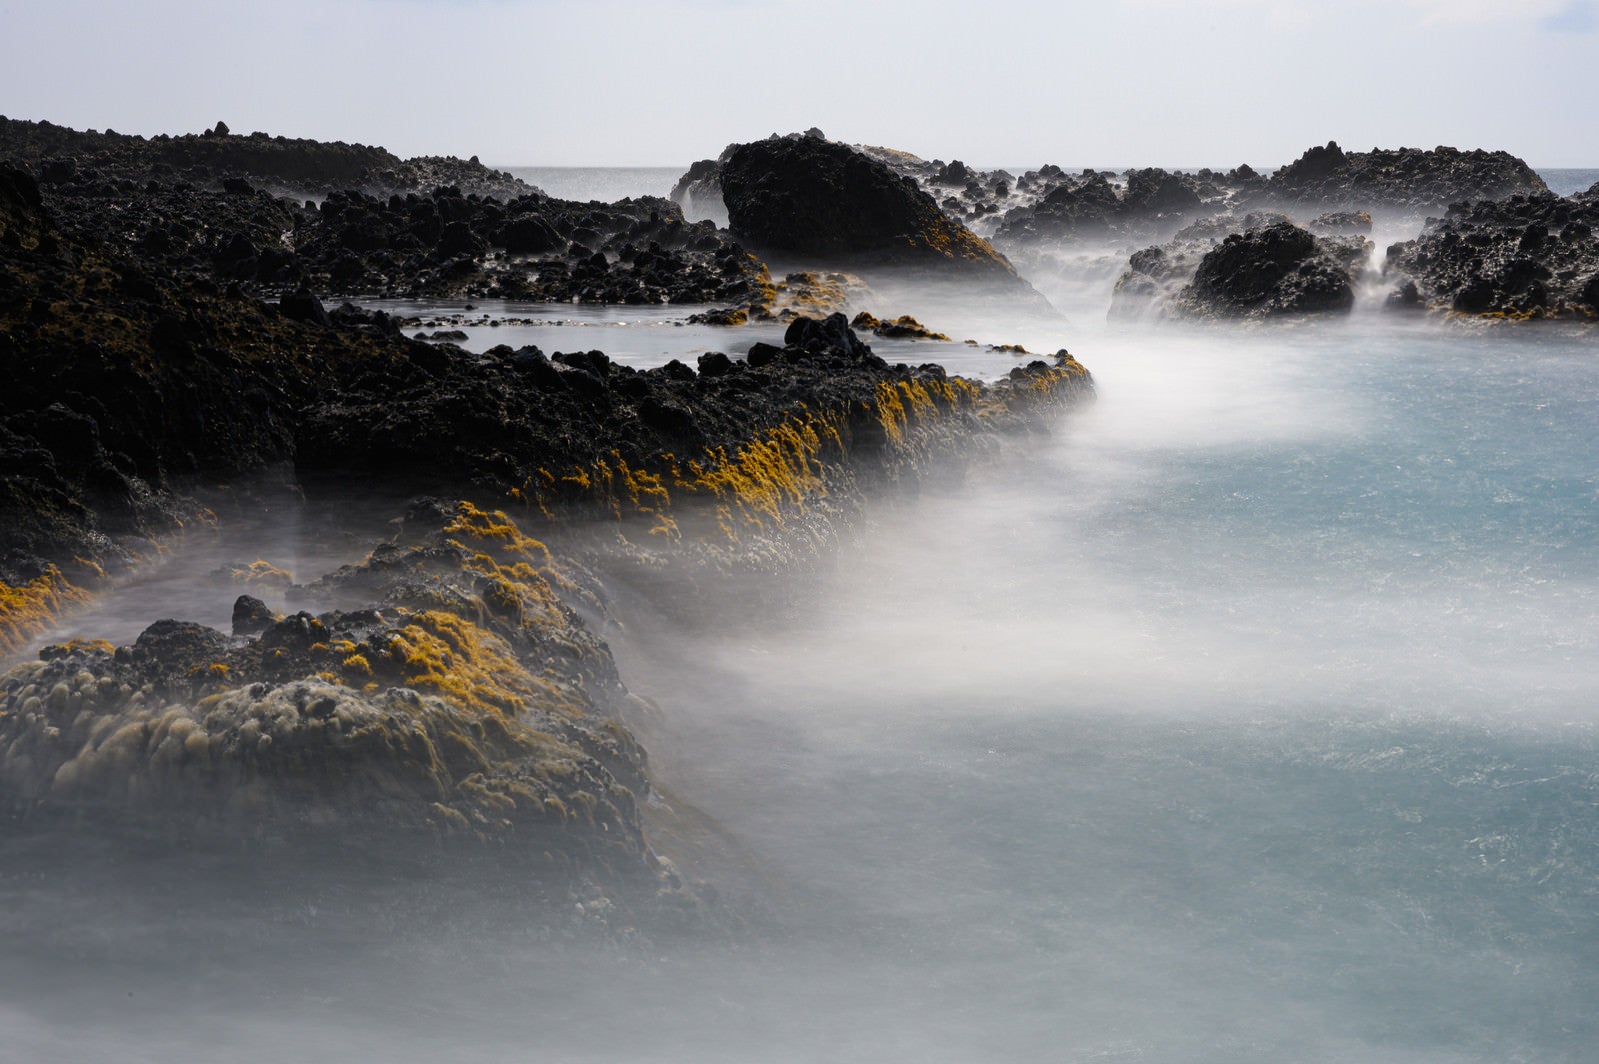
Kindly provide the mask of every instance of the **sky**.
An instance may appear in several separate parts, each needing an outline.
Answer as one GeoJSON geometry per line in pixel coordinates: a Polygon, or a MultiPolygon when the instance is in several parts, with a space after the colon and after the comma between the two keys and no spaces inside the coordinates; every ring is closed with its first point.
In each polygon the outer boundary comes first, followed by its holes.
{"type": "Polygon", "coordinates": [[[685,165],[735,142],[816,126],[836,140],[885,145],[982,166],[1276,166],[1329,139],[1351,150],[1401,146],[1505,149],[1538,167],[1599,166],[1599,0],[1097,0],[1085,3],[822,0],[284,0],[0,0],[0,18],[11,44],[0,70],[0,115],[124,133],[197,132],[224,120],[231,129],[384,145],[400,155],[453,154],[503,166],[685,165]]]}

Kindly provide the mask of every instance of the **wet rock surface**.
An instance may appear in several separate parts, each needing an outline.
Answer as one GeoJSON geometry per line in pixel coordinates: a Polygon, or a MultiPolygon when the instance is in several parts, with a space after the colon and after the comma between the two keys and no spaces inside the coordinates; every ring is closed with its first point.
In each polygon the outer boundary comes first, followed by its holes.
{"type": "Polygon", "coordinates": [[[232,635],[181,620],[157,620],[125,647],[87,641],[44,648],[38,661],[0,676],[0,812],[7,829],[37,831],[79,822],[204,845],[271,838],[375,840],[430,835],[448,852],[490,846],[533,863],[546,891],[600,878],[611,889],[663,904],[682,904],[681,884],[646,844],[638,807],[649,795],[645,755],[618,714],[628,701],[607,648],[580,620],[577,608],[598,609],[582,570],[557,560],[506,516],[463,503],[414,505],[396,535],[362,562],[290,591],[307,609],[279,617],[248,596],[239,598],[232,635]]]}
{"type": "Polygon", "coordinates": [[[1464,314],[1522,318],[1561,318],[1588,320],[1599,315],[1599,185],[1573,197],[1560,197],[1546,193],[1457,206],[1430,225],[1418,238],[1389,247],[1384,274],[1392,283],[1391,304],[1400,307],[1434,307],[1464,314]]]}

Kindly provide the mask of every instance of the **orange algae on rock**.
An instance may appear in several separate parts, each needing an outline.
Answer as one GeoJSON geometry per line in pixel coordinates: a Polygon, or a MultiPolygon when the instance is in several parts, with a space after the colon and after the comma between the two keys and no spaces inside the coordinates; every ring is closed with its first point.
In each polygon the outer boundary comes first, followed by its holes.
{"type": "MultiPolygon", "coordinates": [[[[675,484],[688,494],[710,496],[725,506],[728,517],[735,513],[758,528],[781,527],[787,508],[803,509],[809,500],[826,495],[825,465],[827,453],[842,454],[841,417],[806,412],[772,428],[729,454],[725,447],[708,452],[705,461],[689,461],[687,472],[678,476],[675,484]]],[[[732,534],[732,528],[723,520],[724,533],[732,534]]]]}
{"type": "Polygon", "coordinates": [[[88,602],[88,592],[70,583],[55,566],[51,566],[38,576],[23,584],[15,585],[0,581],[0,655],[16,652],[32,637],[45,631],[66,609],[88,602]]]}
{"type": "Polygon", "coordinates": [[[515,659],[503,640],[453,613],[431,610],[413,615],[407,624],[387,636],[387,660],[397,666],[402,685],[441,694],[465,709],[516,716],[526,710],[536,691],[543,689],[515,659]]]}

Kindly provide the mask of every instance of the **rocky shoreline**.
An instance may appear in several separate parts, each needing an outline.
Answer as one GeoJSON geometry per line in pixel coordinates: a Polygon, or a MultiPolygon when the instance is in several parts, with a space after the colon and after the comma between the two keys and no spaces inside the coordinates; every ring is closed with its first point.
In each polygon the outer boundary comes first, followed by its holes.
{"type": "MultiPolygon", "coordinates": [[[[1569,197],[1554,196],[1527,163],[1503,151],[1405,148],[1350,152],[1329,141],[1268,175],[1242,164],[1229,170],[1170,171],[1157,168],[1071,173],[1051,164],[1015,175],[866,144],[848,149],[918,188],[943,213],[1029,277],[1053,271],[1101,272],[1106,261],[1124,264],[1109,307],[1112,319],[1265,320],[1344,314],[1361,286],[1381,287],[1391,308],[1504,320],[1599,319],[1599,252],[1590,235],[1599,186],[1569,197]],[[1369,241],[1375,227],[1416,234],[1377,253],[1369,241]],[[1279,222],[1304,234],[1262,231],[1279,222]]],[[[735,204],[747,196],[736,164],[753,146],[734,144],[717,158],[696,162],[673,189],[672,198],[697,217],[729,218],[724,176],[732,168],[735,204]]],[[[763,142],[769,151],[828,144],[820,130],[763,142]]]]}
{"type": "Polygon", "coordinates": [[[449,853],[517,853],[553,898],[610,896],[686,912],[698,902],[649,835],[649,762],[635,734],[642,703],[622,682],[606,640],[606,574],[640,577],[667,596],[731,570],[789,570],[823,553],[883,485],[922,483],[1093,398],[1090,374],[1064,350],[986,383],[882,359],[862,335],[944,342],[949,337],[878,302],[873,283],[910,280],[1003,310],[1048,307],[1019,268],[1062,253],[1121,257],[1111,316],[1258,321],[1347,313],[1361,285],[1387,288],[1390,306],[1519,320],[1599,315],[1599,188],[1562,199],[1504,152],[1313,150],[1282,171],[990,172],[804,134],[734,146],[685,173],[673,199],[563,202],[472,160],[401,160],[380,149],[228,132],[148,139],[0,119],[0,355],[12,384],[0,398],[0,652],[14,659],[62,618],[195,528],[246,521],[277,499],[326,510],[355,494],[383,499],[395,521],[362,562],[275,588],[276,610],[251,591],[256,567],[241,562],[230,630],[159,617],[122,647],[91,639],[47,647],[0,677],[0,830],[19,835],[86,824],[170,842],[429,838],[449,853]],[[695,324],[781,323],[783,338],[640,370],[596,350],[557,352],[505,345],[468,354],[450,328],[411,338],[373,296],[695,307],[695,324]],[[1372,219],[1448,208],[1378,260],[1372,219]]]}
{"type": "MultiPolygon", "coordinates": [[[[231,631],[160,617],[122,647],[89,638],[49,647],[0,678],[0,810],[8,834],[95,828],[182,845],[427,837],[446,852],[516,852],[553,898],[603,894],[679,911],[695,900],[648,838],[649,766],[631,727],[639,710],[601,636],[608,616],[594,560],[638,569],[663,588],[731,569],[792,566],[825,547],[860,511],[873,486],[922,479],[1093,395],[1090,377],[1068,354],[1027,364],[989,385],[882,360],[835,310],[860,288],[847,275],[797,274],[774,284],[765,265],[712,225],[689,223],[665,200],[578,205],[519,190],[512,199],[456,188],[397,187],[380,199],[369,182],[479,172],[474,163],[409,169],[370,149],[234,137],[221,129],[179,144],[6,125],[11,162],[0,168],[0,352],[14,384],[0,400],[0,649],[10,656],[192,527],[243,521],[273,497],[329,508],[353,491],[391,498],[397,524],[362,563],[274,590],[285,611],[248,592],[267,562],[234,567],[240,584],[231,631]],[[640,371],[595,351],[552,353],[503,345],[481,354],[404,336],[395,318],[318,296],[391,291],[625,303],[717,302],[788,323],[783,340],[640,371]],[[346,182],[310,205],[265,192],[275,180],[346,182]]],[[[862,315],[861,329],[926,335],[915,321],[862,315]]]]}

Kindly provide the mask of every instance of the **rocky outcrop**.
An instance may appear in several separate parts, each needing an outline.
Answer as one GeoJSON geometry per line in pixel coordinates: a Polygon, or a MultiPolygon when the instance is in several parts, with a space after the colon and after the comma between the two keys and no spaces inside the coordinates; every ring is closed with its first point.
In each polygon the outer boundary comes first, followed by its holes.
{"type": "Polygon", "coordinates": [[[1353,306],[1355,283],[1372,248],[1362,237],[1317,237],[1277,216],[1260,215],[1247,218],[1241,232],[1235,232],[1216,243],[1202,238],[1209,225],[1187,229],[1188,238],[1136,252],[1116,286],[1110,317],[1123,320],[1164,316],[1254,320],[1345,312],[1353,306]]]}
{"type": "Polygon", "coordinates": [[[1416,214],[1440,209],[1452,203],[1547,191],[1543,182],[1526,163],[1504,151],[1462,150],[1441,146],[1431,150],[1404,148],[1345,153],[1334,141],[1308,150],[1299,159],[1273,173],[1267,184],[1267,195],[1285,204],[1341,205],[1359,209],[1378,207],[1416,214]]]}
{"type": "MultiPolygon", "coordinates": [[[[118,177],[77,165],[57,167],[43,188],[25,171],[0,166],[0,512],[0,654],[11,659],[114,577],[191,526],[217,526],[286,498],[340,513],[354,491],[405,516],[363,562],[302,585],[266,561],[224,564],[210,575],[218,594],[236,595],[231,632],[164,617],[120,648],[94,639],[49,647],[0,676],[0,832],[107,833],[182,846],[339,846],[348,838],[392,852],[442,853],[445,865],[486,850],[526,864],[530,889],[561,904],[597,887],[632,904],[689,905],[670,867],[651,851],[640,806],[651,794],[647,762],[628,724],[638,705],[622,685],[600,633],[608,615],[590,560],[674,591],[725,569],[793,565],[826,547],[859,511],[871,484],[918,480],[1093,394],[1089,374],[1066,353],[1018,367],[993,385],[951,378],[938,366],[889,365],[832,309],[862,289],[852,275],[794,274],[784,281],[791,319],[782,340],[640,371],[597,352],[498,347],[479,355],[406,337],[388,314],[322,299],[329,289],[475,284],[621,301],[715,296],[770,308],[777,294],[762,266],[708,225],[690,225],[664,200],[575,205],[532,194],[507,201],[445,187],[378,198],[351,189],[310,207],[274,197],[233,176],[214,189],[118,177]]],[[[917,240],[960,237],[930,205],[917,240]]],[[[998,258],[965,270],[1015,277],[998,258]]],[[[877,328],[917,331],[907,319],[877,328]]]]}
{"type": "Polygon", "coordinates": [[[1346,312],[1354,305],[1354,277],[1369,245],[1359,243],[1337,244],[1291,225],[1279,223],[1249,232],[1230,236],[1201,259],[1191,283],[1179,294],[1174,306],[1189,316],[1254,319],[1346,312]]]}
{"type": "Polygon", "coordinates": [[[1392,283],[1391,305],[1402,307],[1432,307],[1462,314],[1515,318],[1565,318],[1586,320],[1599,315],[1599,192],[1599,186],[1567,199],[1548,193],[1514,196],[1497,202],[1487,201],[1451,208],[1444,218],[1433,221],[1418,238],[1391,246],[1387,252],[1385,275],[1392,283]]]}
{"type": "Polygon", "coordinates": [[[943,213],[931,197],[883,163],[853,148],[810,135],[773,138],[735,147],[721,167],[721,184],[733,236],[758,251],[856,268],[887,268],[930,276],[1019,290],[1026,288],[1009,263],[992,246],[943,213]]]}
{"type": "Polygon", "coordinates": [[[200,134],[144,136],[70,129],[48,122],[32,122],[0,118],[0,159],[32,169],[48,184],[58,184],[90,174],[111,182],[186,184],[199,188],[222,189],[227,182],[240,182],[288,196],[321,196],[334,189],[355,189],[376,197],[448,184],[476,195],[510,198],[539,191],[507,173],[493,171],[477,161],[435,156],[404,160],[379,147],[271,136],[261,132],[235,136],[223,122],[200,134]]]}

